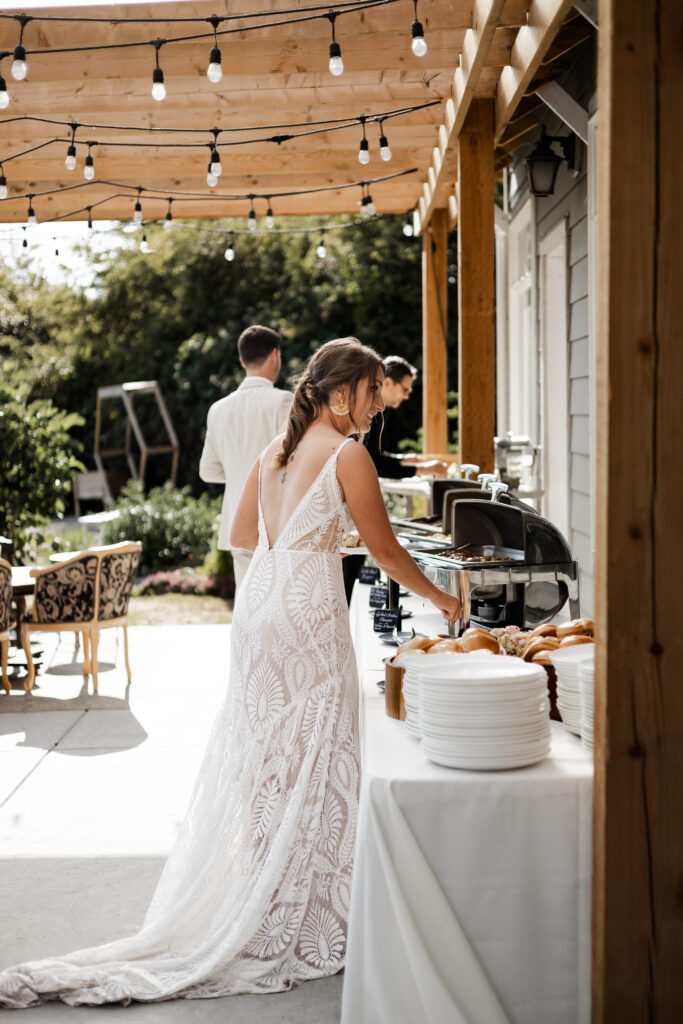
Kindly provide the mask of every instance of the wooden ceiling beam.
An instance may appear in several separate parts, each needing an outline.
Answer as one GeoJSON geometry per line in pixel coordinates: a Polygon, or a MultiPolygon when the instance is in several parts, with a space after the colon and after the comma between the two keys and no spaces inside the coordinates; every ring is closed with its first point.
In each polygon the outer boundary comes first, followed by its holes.
{"type": "Polygon", "coordinates": [[[510,63],[502,70],[498,85],[495,104],[496,120],[495,137],[500,138],[508,122],[537,72],[559,29],[572,6],[572,0],[532,0],[529,7],[527,24],[520,27],[511,54],[510,63]]]}
{"type": "Polygon", "coordinates": [[[486,63],[490,47],[506,0],[475,0],[473,12],[473,27],[466,32],[459,66],[454,73],[451,98],[446,103],[444,131],[440,130],[438,146],[434,150],[424,200],[424,208],[420,210],[420,233],[425,230],[435,209],[447,203],[447,193],[452,189],[451,164],[445,159],[458,137],[474,94],[477,81],[486,63]]]}

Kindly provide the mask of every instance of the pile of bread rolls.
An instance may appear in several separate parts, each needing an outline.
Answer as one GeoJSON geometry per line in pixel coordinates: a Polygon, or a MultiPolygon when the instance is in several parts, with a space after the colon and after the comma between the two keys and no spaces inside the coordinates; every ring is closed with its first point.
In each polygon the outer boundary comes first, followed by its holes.
{"type": "Polygon", "coordinates": [[[550,652],[557,649],[582,644],[593,643],[593,622],[589,619],[577,619],[560,625],[546,624],[529,631],[521,631],[515,626],[490,631],[475,627],[467,629],[460,638],[428,637],[414,637],[400,645],[391,663],[400,667],[406,654],[470,653],[476,651],[485,651],[498,655],[507,654],[550,667],[550,652]]]}

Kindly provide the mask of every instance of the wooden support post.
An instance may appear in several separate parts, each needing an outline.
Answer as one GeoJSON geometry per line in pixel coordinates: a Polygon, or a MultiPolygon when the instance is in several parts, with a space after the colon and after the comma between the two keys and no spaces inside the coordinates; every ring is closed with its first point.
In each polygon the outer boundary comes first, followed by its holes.
{"type": "Polygon", "coordinates": [[[448,439],[447,402],[447,232],[448,212],[445,207],[434,210],[428,229],[423,236],[422,276],[423,320],[423,450],[432,453],[446,453],[448,439]]]}
{"type": "Polygon", "coordinates": [[[459,444],[461,459],[480,465],[482,471],[491,472],[494,463],[495,403],[494,228],[494,100],[478,99],[472,101],[459,138],[458,163],[458,220],[459,444]]]}
{"type": "Polygon", "coordinates": [[[682,138],[678,128],[683,100],[682,22],[680,0],[660,0],[654,5],[635,0],[602,0],[599,7],[598,180],[599,246],[597,386],[595,770],[593,890],[593,1024],[648,1024],[683,1020],[683,685],[683,631],[681,623],[683,468],[681,456],[683,357],[683,291],[680,285],[680,248],[683,235],[682,138]]]}

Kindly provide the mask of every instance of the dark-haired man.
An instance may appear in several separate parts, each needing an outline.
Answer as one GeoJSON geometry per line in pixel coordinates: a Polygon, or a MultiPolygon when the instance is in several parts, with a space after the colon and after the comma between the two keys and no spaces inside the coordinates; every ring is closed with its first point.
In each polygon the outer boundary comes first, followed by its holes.
{"type": "MultiPolygon", "coordinates": [[[[247,475],[261,452],[286,426],[293,397],[290,392],[274,388],[281,366],[281,337],[268,327],[254,325],[242,332],[237,343],[239,359],[246,373],[245,379],[234,392],[214,403],[208,411],[206,436],[199,468],[200,478],[206,482],[225,484],[218,541],[218,548],[229,550],[230,525],[247,475]]],[[[238,588],[248,568],[252,552],[233,549],[232,553],[236,588],[238,588]]]]}
{"type": "MultiPolygon", "coordinates": [[[[444,477],[447,471],[446,465],[438,460],[428,460],[418,456],[400,455],[390,450],[398,432],[391,412],[385,421],[380,415],[373,417],[371,427],[364,440],[379,476],[391,479],[397,479],[421,475],[444,477]]],[[[397,409],[410,396],[417,373],[417,369],[400,356],[389,356],[384,359],[385,375],[382,390],[382,397],[385,407],[392,410],[397,409]]]]}

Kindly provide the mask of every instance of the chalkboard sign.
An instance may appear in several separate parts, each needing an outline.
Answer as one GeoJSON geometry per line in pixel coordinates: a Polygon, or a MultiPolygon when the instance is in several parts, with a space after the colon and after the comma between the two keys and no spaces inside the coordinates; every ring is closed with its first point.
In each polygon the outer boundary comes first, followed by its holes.
{"type": "Polygon", "coordinates": [[[384,608],[375,610],[373,627],[375,632],[386,632],[391,631],[395,628],[401,630],[402,621],[400,609],[389,609],[384,608]]]}
{"type": "Polygon", "coordinates": [[[360,583],[367,584],[374,584],[378,582],[380,577],[380,572],[379,568],[371,566],[361,566],[359,570],[358,579],[360,583]]]}
{"type": "Polygon", "coordinates": [[[384,608],[388,598],[388,588],[380,586],[372,586],[369,597],[369,604],[371,608],[384,608]]]}

